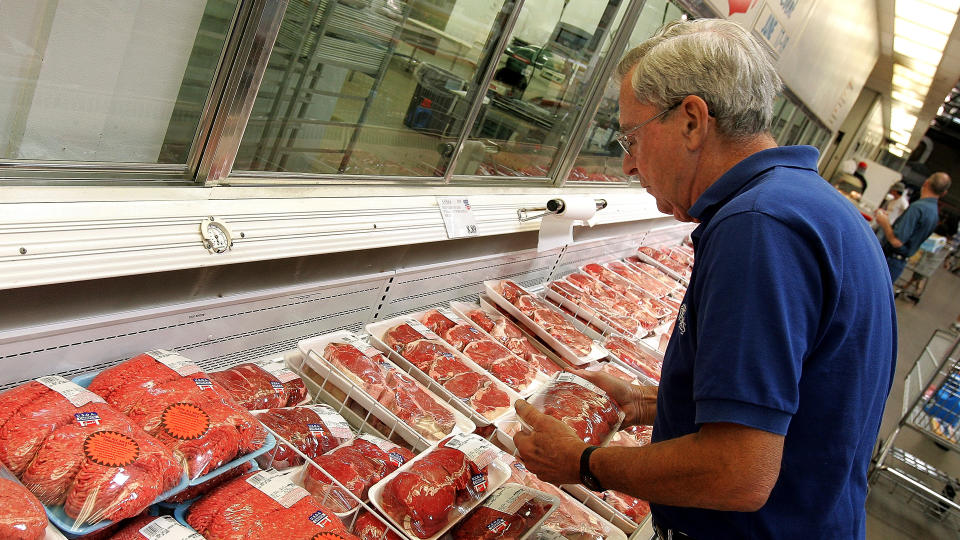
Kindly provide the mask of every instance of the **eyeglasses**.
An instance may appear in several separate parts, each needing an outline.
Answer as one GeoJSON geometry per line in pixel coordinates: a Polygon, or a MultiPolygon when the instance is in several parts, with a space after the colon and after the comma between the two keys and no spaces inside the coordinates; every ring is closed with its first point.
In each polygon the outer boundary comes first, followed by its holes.
{"type": "Polygon", "coordinates": [[[661,117],[678,106],[682,102],[679,102],[661,111],[652,117],[644,121],[638,125],[624,132],[622,132],[615,137],[616,140],[627,155],[631,155],[630,147],[632,146],[629,136],[634,133],[649,123],[661,117]]]}

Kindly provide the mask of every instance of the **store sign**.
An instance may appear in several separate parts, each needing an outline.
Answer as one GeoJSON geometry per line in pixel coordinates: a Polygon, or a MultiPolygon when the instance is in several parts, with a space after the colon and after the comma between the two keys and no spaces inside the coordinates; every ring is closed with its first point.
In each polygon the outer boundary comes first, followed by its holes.
{"type": "Polygon", "coordinates": [[[477,227],[476,220],[468,199],[460,197],[437,197],[437,202],[446,230],[449,239],[477,236],[478,232],[477,227]]]}

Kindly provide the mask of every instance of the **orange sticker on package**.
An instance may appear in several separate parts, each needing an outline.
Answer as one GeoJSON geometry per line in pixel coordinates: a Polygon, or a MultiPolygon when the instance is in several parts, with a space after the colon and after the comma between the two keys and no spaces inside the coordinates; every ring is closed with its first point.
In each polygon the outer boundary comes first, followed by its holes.
{"type": "Polygon", "coordinates": [[[84,455],[96,464],[108,467],[122,467],[132,464],[139,456],[139,446],[133,439],[126,435],[115,431],[99,431],[90,435],[85,439],[83,447],[84,455]]]}
{"type": "Polygon", "coordinates": [[[310,540],[345,540],[347,537],[341,535],[333,532],[322,532],[313,536],[310,540]]]}
{"type": "Polygon", "coordinates": [[[180,402],[169,405],[163,412],[161,416],[161,427],[166,434],[179,440],[191,440],[204,436],[210,425],[209,415],[199,407],[193,404],[180,402]]]}

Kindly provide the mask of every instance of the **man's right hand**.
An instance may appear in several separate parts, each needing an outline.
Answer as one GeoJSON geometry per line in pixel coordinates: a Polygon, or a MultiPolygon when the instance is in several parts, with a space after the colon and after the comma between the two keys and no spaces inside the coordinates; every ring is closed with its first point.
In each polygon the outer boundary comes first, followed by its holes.
{"type": "Polygon", "coordinates": [[[570,370],[575,374],[591,382],[606,392],[621,408],[626,414],[622,425],[625,427],[633,425],[652,425],[656,412],[656,406],[658,387],[654,386],[637,386],[602,371],[570,370]]]}

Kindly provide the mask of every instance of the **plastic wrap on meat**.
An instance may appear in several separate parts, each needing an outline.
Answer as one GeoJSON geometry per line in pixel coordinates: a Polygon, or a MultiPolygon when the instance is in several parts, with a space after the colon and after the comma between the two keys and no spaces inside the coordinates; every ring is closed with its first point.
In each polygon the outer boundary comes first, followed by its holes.
{"type": "Polygon", "coordinates": [[[577,309],[574,315],[584,319],[596,317],[606,324],[613,327],[616,331],[633,335],[639,333],[641,326],[641,322],[626,315],[617,312],[602,301],[594,298],[565,281],[560,280],[550,283],[548,287],[554,292],[577,305],[577,309]]]}
{"type": "Polygon", "coordinates": [[[606,264],[608,269],[628,280],[646,292],[658,298],[668,295],[671,290],[670,288],[655,278],[642,272],[629,267],[626,263],[614,261],[606,264]]]}
{"type": "Polygon", "coordinates": [[[378,401],[410,427],[428,439],[437,441],[452,431],[455,425],[455,418],[452,412],[441,405],[415,381],[395,368],[382,355],[376,354],[369,356],[352,345],[344,343],[331,343],[324,349],[324,358],[348,376],[374,399],[378,401]]]}
{"type": "Polygon", "coordinates": [[[385,523],[374,514],[363,509],[358,515],[353,526],[353,534],[360,538],[360,540],[402,540],[400,536],[387,527],[385,523]]]}
{"type": "Polygon", "coordinates": [[[248,410],[257,410],[297,405],[306,395],[305,386],[299,377],[284,382],[258,365],[251,363],[244,363],[219,372],[213,372],[209,374],[210,378],[221,385],[238,404],[248,410]]]}
{"type": "Polygon", "coordinates": [[[330,407],[324,405],[269,409],[255,413],[255,417],[281,437],[283,441],[279,441],[274,451],[259,457],[258,461],[263,468],[273,467],[279,470],[302,464],[305,460],[293,449],[295,448],[312,459],[335,448],[344,442],[352,438],[353,434],[348,423],[330,407]]]}
{"type": "Polygon", "coordinates": [[[192,486],[168,498],[166,502],[175,504],[185,502],[199,497],[205,494],[224,483],[249,472],[254,468],[252,462],[248,461],[221,473],[214,477],[198,485],[192,486]]]}
{"type": "Polygon", "coordinates": [[[227,463],[237,457],[255,450],[265,443],[266,432],[262,425],[246,410],[237,404],[221,386],[183,357],[166,351],[151,351],[103,371],[94,378],[89,388],[175,452],[183,454],[190,478],[197,478],[227,463]]]}
{"type": "Polygon", "coordinates": [[[514,354],[530,363],[537,370],[549,376],[563,370],[534,346],[518,327],[501,315],[489,314],[481,309],[473,309],[466,315],[514,354]]]}
{"type": "Polygon", "coordinates": [[[0,538],[15,540],[39,540],[45,537],[48,520],[44,509],[39,500],[23,486],[16,482],[6,478],[0,472],[0,538]]]}
{"type": "Polygon", "coordinates": [[[673,271],[682,276],[689,277],[690,273],[690,267],[685,264],[678,261],[671,257],[669,252],[664,250],[647,246],[643,246],[638,249],[638,251],[651,258],[673,271]]]}
{"type": "Polygon", "coordinates": [[[637,256],[634,255],[625,259],[626,262],[652,276],[659,281],[673,290],[680,285],[680,283],[655,266],[643,261],[637,256]]]}
{"type": "Polygon", "coordinates": [[[593,343],[591,339],[577,330],[546,303],[526,293],[514,283],[508,280],[504,280],[500,282],[501,295],[505,291],[510,291],[509,296],[505,295],[504,297],[549,334],[568,347],[579,356],[587,356],[592,350],[593,343]]]}
{"type": "Polygon", "coordinates": [[[202,540],[203,537],[180,524],[172,516],[142,516],[125,522],[123,528],[110,537],[110,540],[156,540],[164,538],[191,540],[202,540]]]}
{"type": "Polygon", "coordinates": [[[554,377],[546,387],[531,398],[530,403],[540,411],[562,421],[573,429],[586,444],[600,445],[609,435],[617,430],[624,416],[619,406],[600,389],[585,380],[570,373],[563,373],[554,377]]]}
{"type": "Polygon", "coordinates": [[[635,523],[640,524],[650,512],[649,504],[645,501],[616,491],[608,490],[602,494],[602,499],[620,512],[625,515],[635,523]]]}
{"type": "Polygon", "coordinates": [[[386,345],[398,353],[402,354],[404,349],[411,343],[424,339],[422,334],[409,325],[404,323],[389,329],[384,335],[383,340],[386,345]]]}
{"type": "Polygon", "coordinates": [[[603,345],[619,359],[652,379],[659,381],[662,365],[662,361],[638,346],[628,339],[618,336],[609,336],[603,345]]]}
{"type": "Polygon", "coordinates": [[[78,526],[134,516],[151,504],[163,491],[173,488],[182,478],[182,466],[173,453],[97,396],[60,377],[45,377],[0,393],[0,459],[42,503],[50,506],[63,505],[64,511],[78,526]]]}
{"type": "Polygon", "coordinates": [[[479,507],[472,511],[470,515],[453,529],[453,540],[518,540],[533,529],[536,525],[551,509],[552,501],[542,494],[515,484],[507,484],[496,491],[479,507]]]}
{"type": "Polygon", "coordinates": [[[365,436],[356,439],[314,460],[322,469],[310,466],[305,471],[303,485],[322,504],[339,513],[347,512],[357,506],[355,499],[348,495],[332,481],[331,477],[341,483],[353,496],[364,502],[367,498],[369,488],[415,456],[412,452],[399,446],[374,437],[365,436]]]}
{"type": "Polygon", "coordinates": [[[256,473],[248,473],[221,486],[191,505],[187,515],[187,523],[205,537],[226,540],[238,540],[252,538],[271,538],[289,540],[308,540],[327,532],[331,538],[356,539],[333,512],[320,504],[303,488],[293,485],[288,478],[279,473],[269,471],[256,473]]]}

